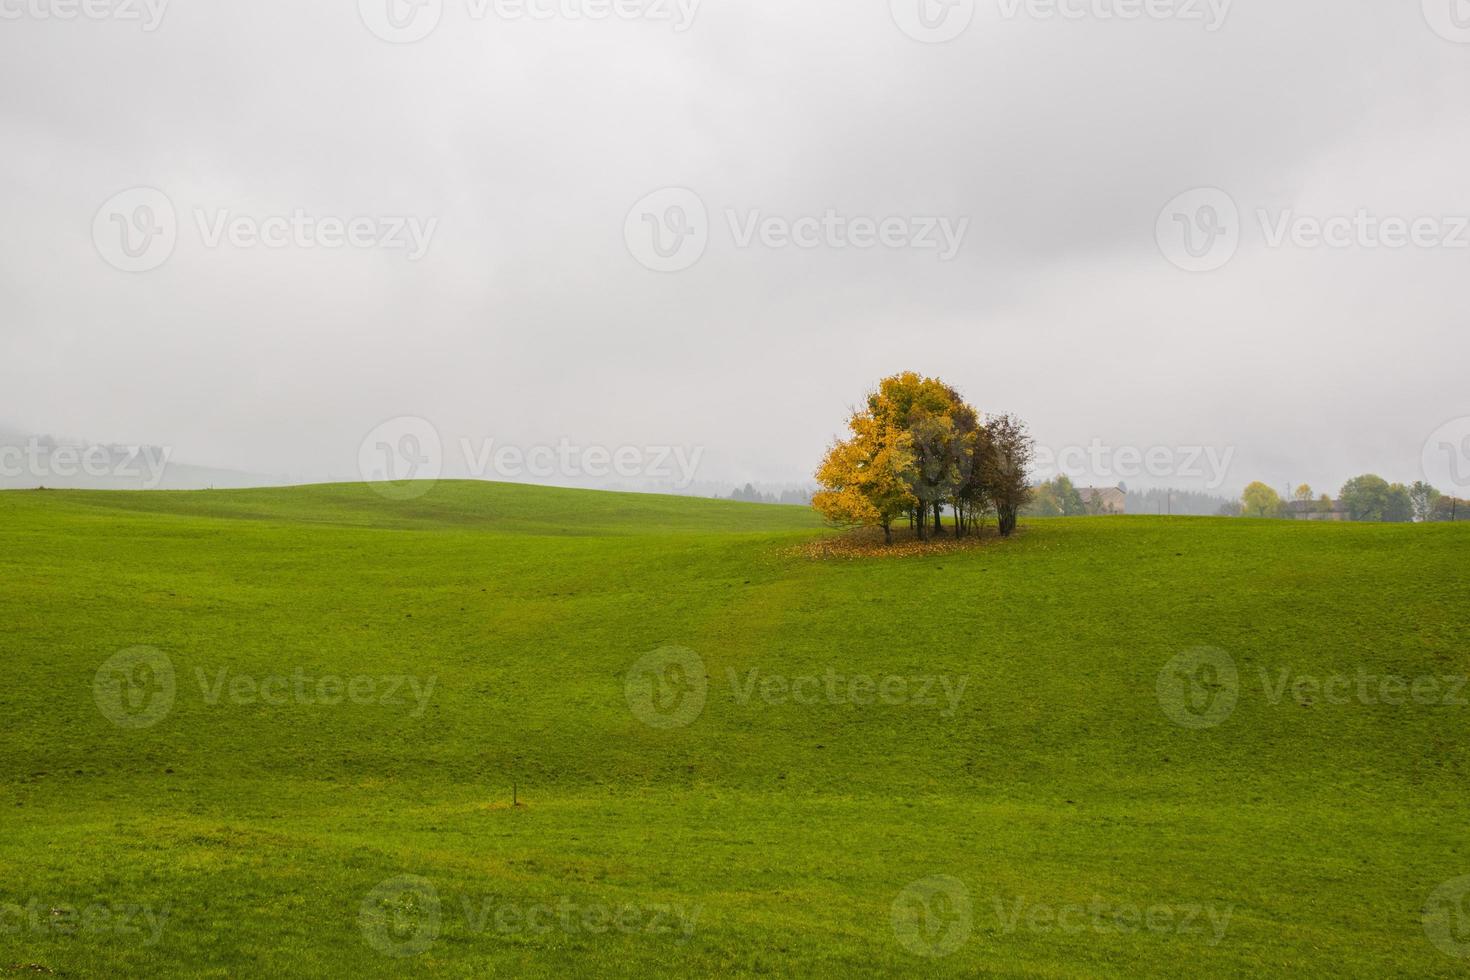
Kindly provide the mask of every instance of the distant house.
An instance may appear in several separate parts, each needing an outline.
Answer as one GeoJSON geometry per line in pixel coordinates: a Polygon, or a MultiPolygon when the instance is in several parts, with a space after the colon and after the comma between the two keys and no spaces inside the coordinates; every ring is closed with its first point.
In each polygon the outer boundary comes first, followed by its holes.
{"type": "Polygon", "coordinates": [[[1084,505],[1088,507],[1089,511],[1104,514],[1126,514],[1126,491],[1118,487],[1076,487],[1084,505]]]}
{"type": "Polygon", "coordinates": [[[1285,502],[1283,509],[1284,515],[1287,519],[1317,521],[1346,521],[1350,519],[1348,509],[1342,501],[1293,501],[1285,502]]]}

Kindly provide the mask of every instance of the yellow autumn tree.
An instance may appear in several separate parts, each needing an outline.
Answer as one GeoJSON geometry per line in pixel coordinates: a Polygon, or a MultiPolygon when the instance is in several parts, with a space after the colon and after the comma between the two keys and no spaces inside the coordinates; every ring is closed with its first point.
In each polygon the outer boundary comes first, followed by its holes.
{"type": "Polygon", "coordinates": [[[886,542],[891,542],[892,523],[917,506],[919,502],[911,489],[915,476],[915,459],[911,435],[877,417],[871,411],[857,412],[848,422],[852,437],[832,446],[817,471],[816,478],[821,488],[813,497],[813,505],[830,523],[847,526],[877,526],[883,529],[886,542]]]}
{"type": "Polygon", "coordinates": [[[986,420],[951,386],[912,371],[884,378],[848,422],[851,438],[837,442],[828,452],[816,474],[820,487],[812,503],[832,524],[882,527],[889,542],[893,521],[907,514],[920,542],[932,534],[944,534],[943,511],[947,506],[954,516],[953,532],[957,538],[977,528],[985,512],[996,513],[1002,537],[1015,530],[1018,513],[1030,498],[1029,473],[1035,446],[1021,420],[1009,415],[993,415],[986,420]]]}
{"type": "Polygon", "coordinates": [[[1276,518],[1281,516],[1282,502],[1276,491],[1264,483],[1257,481],[1247,486],[1242,495],[1243,514],[1248,517],[1276,518]]]}
{"type": "Polygon", "coordinates": [[[961,461],[973,445],[969,434],[961,431],[957,416],[966,411],[972,426],[977,415],[954,390],[939,380],[910,371],[884,378],[868,400],[869,411],[880,423],[909,435],[914,463],[909,484],[916,501],[912,514],[919,539],[926,539],[931,512],[934,535],[942,533],[941,511],[945,502],[953,502],[962,481],[961,461]]]}

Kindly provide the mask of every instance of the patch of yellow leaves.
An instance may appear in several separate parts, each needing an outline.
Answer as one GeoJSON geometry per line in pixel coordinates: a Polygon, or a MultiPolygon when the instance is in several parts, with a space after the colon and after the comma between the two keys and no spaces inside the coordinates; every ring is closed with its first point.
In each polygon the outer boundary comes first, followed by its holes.
{"type": "Polygon", "coordinates": [[[924,541],[918,539],[916,533],[907,527],[893,529],[893,544],[885,544],[882,531],[877,528],[863,528],[813,540],[791,549],[790,554],[815,560],[861,560],[875,558],[905,558],[931,556],[978,549],[997,543],[1001,540],[994,527],[986,527],[977,532],[971,531],[963,538],[956,540],[951,533],[924,541]]]}

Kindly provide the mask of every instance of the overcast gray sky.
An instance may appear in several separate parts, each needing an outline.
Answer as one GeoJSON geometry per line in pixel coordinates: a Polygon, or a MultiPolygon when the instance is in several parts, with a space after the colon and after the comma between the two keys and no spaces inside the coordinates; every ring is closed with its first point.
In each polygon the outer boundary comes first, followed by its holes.
{"type": "Polygon", "coordinates": [[[460,472],[462,444],[701,448],[700,480],[806,480],[852,404],[882,375],[908,368],[945,377],[983,410],[1018,412],[1045,447],[1213,447],[1229,474],[1147,473],[1129,484],[1238,487],[1256,478],[1330,489],[1360,471],[1417,480],[1427,439],[1470,411],[1468,304],[1470,190],[1470,4],[1454,0],[1094,0],[1030,0],[440,0],[253,0],[0,0],[0,199],[0,422],[12,429],[166,445],[187,463],[356,480],[364,437],[389,418],[425,418],[442,438],[446,474],[460,472]]]}

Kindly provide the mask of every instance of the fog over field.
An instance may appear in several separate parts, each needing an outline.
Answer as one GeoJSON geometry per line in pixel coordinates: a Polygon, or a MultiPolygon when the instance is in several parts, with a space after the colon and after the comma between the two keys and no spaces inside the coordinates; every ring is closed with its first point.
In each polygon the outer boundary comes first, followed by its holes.
{"type": "Polygon", "coordinates": [[[271,481],[363,478],[378,445],[438,446],[440,474],[584,485],[665,488],[806,481],[858,391],[897,369],[940,374],[983,411],[1013,411],[1029,422],[1043,450],[1080,464],[1080,481],[1235,492],[1251,479],[1332,488],[1363,471],[1412,482],[1434,433],[1465,415],[1466,315],[1470,37],[1434,3],[1228,2],[1116,3],[985,0],[946,7],[838,0],[593,4],[446,0],[384,12],[375,2],[103,3],[83,11],[39,0],[0,7],[0,191],[7,227],[0,244],[0,424],[10,433],[167,447],[179,463],[271,481]]]}

